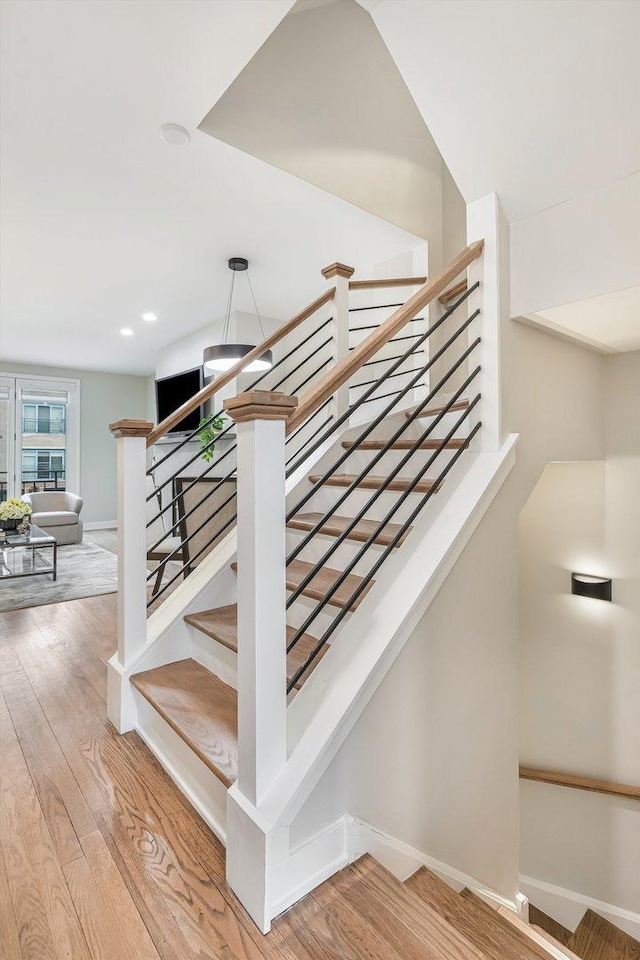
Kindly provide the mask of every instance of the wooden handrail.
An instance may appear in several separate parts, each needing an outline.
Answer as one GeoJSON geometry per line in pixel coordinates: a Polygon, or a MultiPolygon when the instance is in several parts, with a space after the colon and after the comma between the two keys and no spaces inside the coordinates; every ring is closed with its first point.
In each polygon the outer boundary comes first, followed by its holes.
{"type": "Polygon", "coordinates": [[[467,290],[467,282],[466,278],[464,278],[440,295],[439,302],[446,307],[451,302],[457,298],[467,290]]]}
{"type": "Polygon", "coordinates": [[[640,800],[640,787],[601,779],[521,766],[519,775],[521,779],[536,781],[576,789],[622,797],[633,800],[640,800]]]}
{"type": "Polygon", "coordinates": [[[404,304],[393,313],[344,358],[334,365],[322,379],[303,395],[297,409],[287,422],[287,432],[289,433],[302,423],[320,406],[335,393],[338,388],[348,381],[355,372],[378,351],[423,308],[442,292],[455,277],[481,254],[484,242],[480,240],[468,246],[438,275],[426,283],[404,304]]]}
{"type": "Polygon", "coordinates": [[[302,311],[285,323],[230,368],[193,396],[162,421],[149,435],[147,439],[147,447],[151,446],[182,420],[186,416],[195,410],[224,386],[238,376],[249,363],[260,357],[328,302],[334,298],[335,287],[329,287],[327,291],[311,303],[302,311]]]}
{"type": "Polygon", "coordinates": [[[421,286],[426,283],[427,277],[403,277],[401,278],[373,279],[365,280],[349,281],[349,290],[384,288],[417,285],[421,286]]]}

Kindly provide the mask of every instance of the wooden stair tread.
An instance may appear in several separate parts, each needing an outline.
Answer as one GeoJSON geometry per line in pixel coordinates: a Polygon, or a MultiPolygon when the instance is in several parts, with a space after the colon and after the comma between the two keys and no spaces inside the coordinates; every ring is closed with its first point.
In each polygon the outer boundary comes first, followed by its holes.
{"type": "Polygon", "coordinates": [[[572,932],[554,919],[543,912],[530,902],[529,907],[529,923],[539,928],[546,933],[559,943],[566,946],[571,938],[572,932]]]}
{"type": "Polygon", "coordinates": [[[338,890],[364,913],[368,925],[377,924],[381,932],[387,928],[391,943],[400,945],[403,928],[407,928],[419,944],[419,952],[401,951],[401,955],[408,960],[446,957],[452,960],[485,960],[485,955],[439,914],[425,904],[372,857],[367,854],[338,875],[338,890]],[[351,878],[358,883],[349,882],[351,878]]]}
{"type": "MultiPolygon", "coordinates": [[[[319,529],[317,533],[337,537],[353,522],[353,518],[336,515],[325,521],[319,529]]],[[[367,541],[379,525],[378,521],[361,519],[349,533],[347,539],[363,542],[367,541]]],[[[288,521],[287,526],[293,529],[308,531],[312,530],[318,522],[322,520],[323,514],[311,512],[300,514],[288,521]]],[[[398,524],[388,523],[382,531],[378,534],[373,542],[383,545],[389,545],[402,526],[398,524]]],[[[399,547],[413,528],[409,528],[397,543],[399,547]]]]}
{"type": "MultiPolygon", "coordinates": [[[[327,486],[349,487],[357,479],[357,475],[347,474],[335,474],[324,481],[327,486]]],[[[369,475],[360,480],[356,487],[363,489],[379,489],[386,481],[387,477],[376,475],[369,475]]],[[[396,477],[387,485],[386,491],[394,492],[405,491],[413,482],[412,478],[404,477],[396,477]]],[[[412,492],[419,493],[429,492],[436,484],[434,480],[422,479],[415,486],[412,492]]],[[[313,484],[321,479],[321,475],[311,475],[309,479],[313,484]]]]}
{"type": "Polygon", "coordinates": [[[467,282],[466,278],[464,278],[441,294],[438,299],[441,305],[446,306],[458,298],[467,291],[467,282]]]}
{"type": "Polygon", "coordinates": [[[423,866],[405,882],[408,887],[453,926],[491,960],[538,960],[541,956],[548,960],[548,955],[535,944],[510,925],[484,902],[482,907],[477,906],[473,901],[458,894],[450,887],[423,866]]]}
{"type": "MultiPolygon", "coordinates": [[[[225,606],[201,611],[183,616],[185,621],[208,636],[214,639],[229,649],[237,653],[237,603],[225,606]]],[[[317,639],[308,634],[303,634],[292,651],[287,655],[287,678],[289,682],[299,668],[308,658],[317,644],[317,639]]],[[[298,680],[295,685],[299,690],[329,647],[326,643],[312,665],[298,680]]],[[[295,633],[295,628],[287,625],[287,643],[291,641],[295,633]]]]}
{"type": "Polygon", "coordinates": [[[237,779],[237,692],[194,660],[186,659],[142,672],[131,677],[134,686],[217,777],[228,787],[237,779]]]}
{"type": "MultiPolygon", "coordinates": [[[[303,595],[321,601],[335,582],[341,575],[341,571],[326,567],[322,567],[315,575],[302,592],[303,595]]],[[[363,578],[354,574],[349,574],[344,582],[328,602],[332,605],[345,608],[352,595],[362,582],[363,578]]],[[[289,590],[295,590],[313,568],[314,564],[296,559],[288,565],[286,573],[286,585],[289,590]]],[[[375,581],[371,580],[356,601],[351,606],[352,611],[357,608],[373,585],[375,581]]],[[[237,562],[231,564],[233,571],[237,570],[237,562]]]]}
{"type": "Polygon", "coordinates": [[[288,942],[293,943],[295,937],[296,955],[334,960],[341,958],[356,960],[445,960],[484,960],[484,956],[435,913],[423,904],[372,858],[367,855],[345,868],[318,887],[292,910],[275,921],[274,931],[288,930],[288,942]]]}
{"type": "Polygon", "coordinates": [[[640,960],[640,943],[629,935],[593,911],[588,909],[570,940],[567,947],[584,960],[640,960]]]}
{"type": "MultiPolygon", "coordinates": [[[[388,440],[380,439],[382,440],[367,440],[359,443],[356,441],[343,441],[341,446],[345,449],[355,448],[359,450],[380,450],[387,446],[388,440]]],[[[433,450],[439,448],[445,439],[428,438],[419,445],[418,450],[433,450]]],[[[390,449],[395,450],[407,450],[412,449],[416,441],[407,439],[405,440],[397,440],[392,444],[390,449]]],[[[458,449],[466,443],[466,438],[452,438],[444,444],[444,449],[458,449]]]]}
{"type": "MultiPolygon", "coordinates": [[[[443,412],[449,404],[443,403],[436,406],[426,408],[420,413],[419,418],[426,417],[436,416],[443,412]]],[[[452,412],[464,410],[469,406],[469,399],[457,400],[454,404],[453,403],[447,412],[452,412]]],[[[407,418],[412,416],[416,408],[404,412],[407,418]]]]}

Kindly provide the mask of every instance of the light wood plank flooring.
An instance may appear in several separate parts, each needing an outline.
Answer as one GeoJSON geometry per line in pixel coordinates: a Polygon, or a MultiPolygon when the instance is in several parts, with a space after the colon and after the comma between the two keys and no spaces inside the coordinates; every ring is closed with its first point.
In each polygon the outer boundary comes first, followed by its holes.
{"type": "Polygon", "coordinates": [[[224,881],[224,848],[195,813],[136,734],[118,735],[105,718],[106,664],[115,647],[115,595],[110,595],[0,614],[0,957],[4,960],[104,960],[265,960],[308,956],[289,948],[284,928],[262,938],[224,881]]]}

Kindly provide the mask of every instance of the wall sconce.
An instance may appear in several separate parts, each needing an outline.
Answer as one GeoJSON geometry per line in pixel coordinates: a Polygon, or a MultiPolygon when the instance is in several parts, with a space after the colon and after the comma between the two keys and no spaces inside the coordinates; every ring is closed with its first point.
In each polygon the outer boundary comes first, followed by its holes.
{"type": "Polygon", "coordinates": [[[612,580],[608,578],[575,573],[571,574],[571,590],[572,594],[582,596],[608,601],[612,601],[612,580]]]}

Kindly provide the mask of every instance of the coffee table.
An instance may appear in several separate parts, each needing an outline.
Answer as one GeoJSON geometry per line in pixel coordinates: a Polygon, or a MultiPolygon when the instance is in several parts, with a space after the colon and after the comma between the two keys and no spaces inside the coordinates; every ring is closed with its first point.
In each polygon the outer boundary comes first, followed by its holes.
{"type": "Polygon", "coordinates": [[[32,523],[24,534],[16,531],[5,531],[5,538],[0,541],[0,580],[51,574],[54,582],[57,578],[57,542],[55,538],[41,529],[32,523]],[[51,550],[50,563],[48,557],[40,552],[44,550],[51,550]]]}

